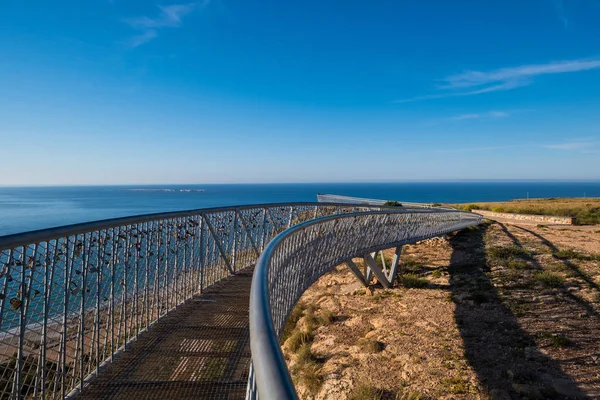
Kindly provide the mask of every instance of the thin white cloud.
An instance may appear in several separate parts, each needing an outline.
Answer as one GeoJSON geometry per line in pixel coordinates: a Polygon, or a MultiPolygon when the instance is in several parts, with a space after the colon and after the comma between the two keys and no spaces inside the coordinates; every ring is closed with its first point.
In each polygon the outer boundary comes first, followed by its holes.
{"type": "Polygon", "coordinates": [[[128,46],[134,48],[144,44],[157,37],[158,33],[154,30],[148,30],[138,35],[133,37],[127,41],[128,46]]]}
{"type": "Polygon", "coordinates": [[[600,68],[600,59],[593,60],[580,60],[562,61],[545,64],[541,64],[529,65],[499,69],[488,72],[474,71],[469,71],[446,78],[440,89],[451,89],[474,88],[479,92],[488,91],[506,90],[531,83],[531,78],[542,75],[556,74],[591,70],[600,68]]]}
{"type": "Polygon", "coordinates": [[[600,152],[599,145],[600,145],[600,141],[589,139],[581,139],[579,140],[567,141],[558,143],[548,144],[535,144],[531,143],[527,144],[503,145],[497,145],[477,147],[471,147],[448,149],[438,149],[437,153],[450,153],[473,152],[478,152],[524,148],[531,149],[540,149],[567,151],[575,151],[584,154],[595,154],[600,152]]]}
{"type": "Polygon", "coordinates": [[[506,146],[495,146],[473,147],[462,148],[448,149],[440,149],[436,151],[439,153],[452,153],[473,152],[490,151],[494,150],[498,150],[511,149],[521,147],[526,147],[523,145],[508,145],[506,146]]]}
{"type": "Polygon", "coordinates": [[[475,113],[470,113],[462,114],[451,117],[430,120],[418,126],[423,127],[429,127],[456,122],[457,123],[462,121],[477,120],[494,120],[506,118],[512,115],[511,113],[504,111],[487,111],[489,112],[475,113]]]}
{"type": "Polygon", "coordinates": [[[490,111],[485,113],[480,113],[464,114],[453,117],[450,119],[459,121],[461,120],[484,119],[491,119],[504,118],[509,116],[509,113],[502,111],[490,111]]]}
{"type": "Polygon", "coordinates": [[[144,16],[126,19],[123,21],[133,28],[142,32],[138,35],[133,37],[126,43],[131,47],[137,47],[146,43],[157,37],[160,29],[167,28],[177,28],[181,26],[183,17],[193,12],[195,8],[206,6],[210,0],[205,0],[202,2],[198,2],[183,4],[178,4],[158,7],[160,11],[156,17],[152,18],[144,16]]]}
{"type": "Polygon", "coordinates": [[[568,142],[546,145],[540,146],[547,149],[560,150],[567,150],[565,151],[574,150],[580,150],[586,152],[590,151],[599,144],[599,142],[593,141],[572,141],[568,142]]]}
{"type": "Polygon", "coordinates": [[[488,71],[468,71],[447,77],[443,79],[437,93],[394,101],[398,103],[403,103],[431,99],[474,95],[499,91],[504,91],[530,85],[535,77],[546,75],[579,72],[600,69],[600,59],[580,59],[554,62],[543,64],[536,64],[505,68],[488,71]]]}

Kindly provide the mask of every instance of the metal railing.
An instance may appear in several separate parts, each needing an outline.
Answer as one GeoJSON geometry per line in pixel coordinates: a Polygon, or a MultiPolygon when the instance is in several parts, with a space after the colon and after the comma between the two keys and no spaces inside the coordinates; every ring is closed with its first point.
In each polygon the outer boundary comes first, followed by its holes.
{"type": "MultiPolygon", "coordinates": [[[[356,204],[376,206],[383,206],[388,200],[375,199],[354,197],[348,196],[329,194],[317,194],[318,202],[327,203],[334,203],[338,204],[342,203],[347,204],[356,204]]],[[[434,203],[423,203],[400,201],[399,203],[406,208],[435,208],[434,203]]]]}
{"type": "Polygon", "coordinates": [[[380,208],[344,204],[289,203],[206,209],[130,217],[68,226],[8,236],[0,237],[0,398],[62,398],[74,395],[109,362],[147,329],[180,304],[218,281],[255,262],[266,244],[277,234],[293,225],[322,216],[371,210],[380,208]]]}
{"type": "Polygon", "coordinates": [[[439,210],[407,210],[358,213],[325,217],[305,222],[282,232],[268,244],[257,263],[253,278],[250,299],[250,334],[252,361],[247,398],[276,399],[296,399],[297,395],[280,348],[280,340],[287,318],[304,291],[329,270],[347,260],[377,251],[434,237],[481,223],[481,216],[466,212],[439,210]]]}

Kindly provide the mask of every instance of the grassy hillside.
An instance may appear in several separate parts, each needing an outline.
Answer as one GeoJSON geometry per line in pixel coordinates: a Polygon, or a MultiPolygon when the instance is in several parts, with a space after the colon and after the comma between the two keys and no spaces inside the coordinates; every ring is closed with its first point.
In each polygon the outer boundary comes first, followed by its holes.
{"type": "Polygon", "coordinates": [[[450,206],[462,209],[469,210],[476,209],[487,210],[497,212],[506,212],[523,214],[567,216],[576,218],[576,224],[596,224],[600,223],[600,198],[550,198],[546,199],[520,199],[503,202],[484,202],[464,204],[454,204],[450,206]]]}

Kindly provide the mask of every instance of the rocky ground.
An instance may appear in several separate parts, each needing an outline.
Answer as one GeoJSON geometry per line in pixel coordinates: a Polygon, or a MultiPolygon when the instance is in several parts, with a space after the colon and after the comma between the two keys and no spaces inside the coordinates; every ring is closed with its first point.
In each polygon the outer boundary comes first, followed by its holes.
{"type": "Polygon", "coordinates": [[[305,293],[290,318],[283,342],[283,349],[301,397],[309,399],[531,399],[600,398],[600,227],[554,227],[493,223],[465,230],[442,239],[436,239],[405,247],[402,254],[402,274],[392,289],[386,290],[374,282],[367,290],[342,265],[323,277],[305,293]]]}

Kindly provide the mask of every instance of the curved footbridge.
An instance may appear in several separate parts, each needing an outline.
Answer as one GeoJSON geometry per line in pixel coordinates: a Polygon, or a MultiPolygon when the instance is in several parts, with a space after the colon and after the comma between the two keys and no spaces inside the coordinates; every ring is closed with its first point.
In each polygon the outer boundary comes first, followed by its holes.
{"type": "Polygon", "coordinates": [[[391,285],[397,272],[401,246],[480,223],[480,215],[436,208],[385,207],[381,205],[317,203],[289,203],[208,209],[121,218],[0,237],[0,399],[41,398],[46,399],[69,398],[183,399],[200,398],[293,398],[297,397],[279,346],[279,338],[288,315],[304,291],[331,268],[343,263],[366,285],[375,275],[384,286],[391,285]],[[396,255],[391,265],[377,265],[375,252],[395,247],[396,255]],[[363,256],[366,269],[360,270],[351,260],[363,256]]]}

